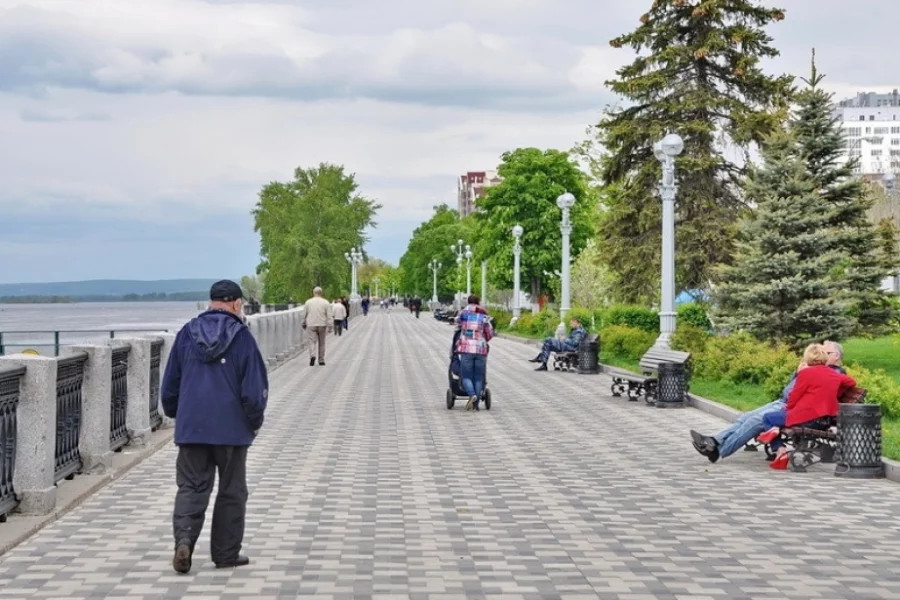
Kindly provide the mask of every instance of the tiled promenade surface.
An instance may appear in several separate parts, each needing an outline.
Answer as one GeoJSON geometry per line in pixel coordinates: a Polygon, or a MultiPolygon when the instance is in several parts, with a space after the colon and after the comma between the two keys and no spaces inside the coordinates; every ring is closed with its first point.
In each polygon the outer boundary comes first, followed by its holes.
{"type": "Polygon", "coordinates": [[[796,474],[768,471],[760,454],[745,453],[712,466],[691,449],[687,429],[716,430],[723,422],[692,409],[668,411],[609,397],[606,377],[534,372],[526,361],[534,350],[513,341],[495,340],[488,365],[494,405],[490,412],[447,411],[444,404],[450,327],[424,314],[420,321],[400,309],[387,316],[377,310],[367,318],[356,318],[342,339],[331,338],[328,366],[309,368],[304,357],[276,371],[267,423],[250,456],[250,505],[245,550],[254,562],[247,568],[217,571],[208,559],[208,534],[201,538],[191,574],[179,577],[171,569],[170,513],[174,491],[174,447],[164,449],[54,524],[0,558],[0,598],[236,599],[293,598],[605,598],[828,599],[900,598],[900,486],[889,482],[843,481],[823,472],[796,474]]]}

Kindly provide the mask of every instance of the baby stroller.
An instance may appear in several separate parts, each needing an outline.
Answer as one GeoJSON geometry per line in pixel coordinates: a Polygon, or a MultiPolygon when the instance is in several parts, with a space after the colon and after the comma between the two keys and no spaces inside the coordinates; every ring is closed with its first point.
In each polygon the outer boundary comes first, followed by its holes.
{"type": "MultiPolygon", "coordinates": [[[[456,397],[468,397],[463,387],[460,375],[460,358],[457,349],[457,344],[462,331],[456,330],[453,337],[450,358],[450,363],[448,371],[449,387],[446,393],[446,406],[448,410],[453,410],[456,397]]],[[[491,406],[491,393],[488,387],[486,373],[485,375],[484,390],[482,400],[485,410],[490,410],[491,406]]]]}

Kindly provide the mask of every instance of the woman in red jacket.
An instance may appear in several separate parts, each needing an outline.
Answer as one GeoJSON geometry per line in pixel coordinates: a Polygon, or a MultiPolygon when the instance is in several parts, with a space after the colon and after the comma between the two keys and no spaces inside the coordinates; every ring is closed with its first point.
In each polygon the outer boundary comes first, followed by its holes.
{"type": "MultiPolygon", "coordinates": [[[[846,390],[855,386],[857,382],[852,378],[827,367],[827,353],[825,347],[819,344],[811,344],[805,350],[803,360],[807,367],[799,371],[795,385],[788,397],[785,410],[768,412],[763,417],[763,425],[770,429],[759,436],[759,440],[767,443],[774,442],[772,446],[780,446],[776,439],[782,427],[807,427],[815,429],[825,429],[830,426],[830,420],[837,416],[839,407],[838,399],[846,390]]],[[[787,453],[784,449],[779,447],[779,456],[772,464],[773,468],[781,468],[781,463],[786,461],[780,457],[787,453]]]]}

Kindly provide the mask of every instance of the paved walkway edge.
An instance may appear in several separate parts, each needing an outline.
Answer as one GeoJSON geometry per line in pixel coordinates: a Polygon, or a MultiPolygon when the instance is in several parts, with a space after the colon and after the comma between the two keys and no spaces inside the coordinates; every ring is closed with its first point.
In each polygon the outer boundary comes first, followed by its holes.
{"type": "MultiPolygon", "coordinates": [[[[734,422],[742,413],[738,410],[723,404],[689,393],[688,398],[688,406],[730,422],[734,422]]],[[[900,462],[882,456],[882,461],[884,465],[886,478],[900,484],[900,462]]],[[[497,337],[529,345],[540,345],[540,341],[505,333],[498,333],[497,337]]],[[[601,364],[601,367],[604,371],[613,367],[601,364]]]]}
{"type": "Polygon", "coordinates": [[[78,475],[71,481],[62,480],[58,485],[56,507],[51,513],[44,515],[23,515],[13,512],[9,514],[7,522],[0,524],[0,556],[14,548],[47,526],[63,517],[105,486],[127,474],[133,468],[169,444],[174,436],[174,427],[164,427],[152,433],[148,444],[141,447],[125,447],[121,453],[114,453],[113,462],[108,472],[102,475],[78,475]]]}

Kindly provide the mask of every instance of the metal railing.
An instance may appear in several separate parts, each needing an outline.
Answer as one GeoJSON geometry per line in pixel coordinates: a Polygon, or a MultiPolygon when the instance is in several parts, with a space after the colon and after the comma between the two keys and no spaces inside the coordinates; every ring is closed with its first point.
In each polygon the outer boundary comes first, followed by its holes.
{"type": "Polygon", "coordinates": [[[115,348],[112,354],[111,399],[110,442],[110,450],[117,451],[128,442],[128,434],[126,424],[128,387],[127,382],[128,362],[130,351],[130,346],[125,346],[115,348]]]}
{"type": "Polygon", "coordinates": [[[151,343],[150,362],[150,389],[149,406],[151,430],[156,431],[162,424],[162,417],[159,411],[161,376],[161,356],[163,344],[163,340],[156,340],[151,343]]]}
{"type": "Polygon", "coordinates": [[[0,524],[7,521],[7,513],[17,505],[18,501],[14,491],[13,481],[16,453],[17,431],[17,408],[19,400],[20,381],[26,371],[25,366],[11,369],[0,369],[0,524]]]}
{"type": "Polygon", "coordinates": [[[136,328],[134,329],[108,329],[86,330],[16,330],[0,331],[0,356],[4,355],[11,351],[12,353],[19,352],[24,349],[45,348],[53,348],[53,356],[59,356],[60,350],[64,346],[87,343],[101,336],[114,340],[117,334],[131,333],[168,332],[168,329],[152,328],[136,328]],[[21,341],[20,336],[36,336],[46,336],[46,339],[21,341]],[[62,337],[70,335],[79,338],[66,340],[62,337]]]}
{"type": "Polygon", "coordinates": [[[57,409],[54,482],[64,479],[72,479],[82,466],[82,462],[79,450],[79,442],[82,417],[84,369],[88,357],[87,353],[81,352],[57,361],[56,399],[57,409]]]}

